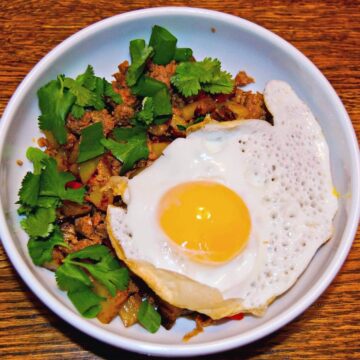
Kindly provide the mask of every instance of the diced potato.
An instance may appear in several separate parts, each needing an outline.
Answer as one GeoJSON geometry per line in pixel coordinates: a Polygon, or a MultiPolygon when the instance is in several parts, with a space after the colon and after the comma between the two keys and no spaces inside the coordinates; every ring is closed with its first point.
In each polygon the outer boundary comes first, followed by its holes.
{"type": "Polygon", "coordinates": [[[52,132],[45,130],[43,132],[45,136],[48,141],[50,147],[57,149],[59,146],[59,145],[52,132]]]}
{"type": "Polygon", "coordinates": [[[149,143],[149,147],[150,151],[149,158],[151,160],[156,160],[162,154],[164,150],[170,143],[171,142],[156,142],[158,143],[153,142],[151,143],[149,143]]]}
{"type": "Polygon", "coordinates": [[[68,158],[69,163],[72,164],[76,163],[78,156],[79,148],[79,144],[77,141],[74,145],[68,158]]]}
{"type": "Polygon", "coordinates": [[[100,322],[107,324],[111,322],[115,318],[123,304],[128,298],[128,290],[122,291],[117,291],[116,295],[113,298],[108,291],[105,286],[94,280],[93,286],[94,284],[94,291],[100,296],[105,297],[103,298],[107,299],[101,302],[101,310],[97,316],[100,322]]]}
{"type": "Polygon", "coordinates": [[[189,104],[185,106],[182,110],[182,118],[187,122],[191,120],[194,116],[195,111],[199,104],[199,102],[197,101],[194,102],[189,104]]]}
{"type": "Polygon", "coordinates": [[[139,294],[135,293],[135,294],[131,295],[123,304],[120,309],[119,314],[120,317],[125,327],[128,327],[136,323],[138,319],[137,316],[142,300],[139,294]]]}
{"type": "Polygon", "coordinates": [[[224,105],[230,109],[236,116],[236,118],[237,120],[242,119],[246,119],[248,116],[249,112],[247,108],[243,106],[232,101],[227,101],[224,105]]]}
{"type": "Polygon", "coordinates": [[[168,129],[169,125],[166,123],[158,125],[153,125],[148,128],[148,132],[153,135],[158,136],[162,136],[166,135],[166,133],[168,129]]]}
{"type": "Polygon", "coordinates": [[[103,195],[100,188],[101,187],[95,186],[91,189],[91,191],[89,195],[89,199],[97,208],[101,207],[101,203],[103,195]]]}
{"type": "Polygon", "coordinates": [[[79,173],[82,183],[86,184],[88,180],[89,180],[96,170],[98,163],[101,157],[97,157],[97,158],[92,159],[84,162],[79,165],[79,173]]]}

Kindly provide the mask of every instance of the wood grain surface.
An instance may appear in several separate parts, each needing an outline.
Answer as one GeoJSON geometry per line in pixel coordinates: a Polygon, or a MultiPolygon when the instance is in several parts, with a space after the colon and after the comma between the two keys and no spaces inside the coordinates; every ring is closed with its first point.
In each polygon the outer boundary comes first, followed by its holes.
{"type": "MultiPolygon", "coordinates": [[[[102,0],[0,0],[0,116],[19,83],[37,62],[56,45],[77,31],[103,18],[136,9],[157,6],[176,5],[201,7],[227,12],[260,24],[289,41],[312,60],[330,81],[343,101],[353,122],[358,138],[360,134],[360,98],[359,94],[360,78],[360,1],[272,1],[208,0],[176,1],[118,0],[114,1],[102,0]]],[[[207,357],[209,360],[234,359],[360,359],[360,239],[358,231],[356,240],[345,264],[333,283],[315,304],[293,322],[268,337],[246,347],[207,357]]],[[[44,306],[29,290],[13,269],[0,246],[0,359],[141,359],[145,357],[123,351],[101,343],[81,333],[63,321],[44,306]]]]}

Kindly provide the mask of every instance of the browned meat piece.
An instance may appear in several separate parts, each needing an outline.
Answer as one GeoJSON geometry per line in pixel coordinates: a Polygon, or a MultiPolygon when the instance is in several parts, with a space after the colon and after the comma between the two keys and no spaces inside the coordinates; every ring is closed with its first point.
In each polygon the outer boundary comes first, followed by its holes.
{"type": "Polygon", "coordinates": [[[81,130],[86,127],[90,125],[92,122],[91,112],[85,112],[85,114],[79,119],[74,118],[70,112],[66,120],[66,124],[68,129],[73,133],[79,135],[81,134],[81,130]]]}
{"type": "Polygon", "coordinates": [[[235,95],[232,100],[241,105],[246,107],[249,112],[247,118],[250,119],[265,119],[266,111],[266,107],[265,107],[263,95],[259,92],[253,93],[250,91],[244,91],[240,89],[236,89],[235,95]]]}
{"type": "Polygon", "coordinates": [[[93,123],[100,122],[102,122],[104,135],[106,136],[108,134],[112,131],[116,124],[116,120],[108,113],[106,109],[102,109],[104,110],[90,112],[93,123]]]}
{"type": "Polygon", "coordinates": [[[166,65],[158,65],[151,62],[150,62],[148,66],[149,70],[148,76],[162,82],[166,84],[169,89],[170,87],[170,81],[171,77],[175,74],[176,68],[176,63],[177,62],[173,61],[166,65]]]}
{"type": "Polygon", "coordinates": [[[90,246],[94,245],[101,244],[101,241],[98,239],[81,239],[83,240],[79,240],[78,243],[75,244],[71,246],[70,250],[68,250],[68,253],[72,253],[83,249],[90,246]]]}
{"type": "Polygon", "coordinates": [[[61,231],[63,234],[64,240],[67,244],[71,245],[72,244],[76,244],[78,241],[78,239],[76,235],[75,226],[67,221],[60,226],[61,231]]]}
{"type": "Polygon", "coordinates": [[[133,108],[125,104],[121,104],[116,106],[113,113],[116,123],[122,125],[128,125],[131,118],[133,118],[135,112],[133,108]]]}
{"type": "Polygon", "coordinates": [[[217,107],[211,114],[211,116],[214,120],[221,121],[228,121],[236,119],[236,115],[225,105],[217,107]]]}
{"type": "Polygon", "coordinates": [[[115,88],[114,90],[118,93],[119,93],[123,101],[123,103],[129,106],[135,106],[137,102],[137,100],[136,96],[134,96],[129,88],[115,88]]]}
{"type": "Polygon", "coordinates": [[[87,203],[81,204],[75,203],[71,201],[67,200],[63,201],[63,206],[60,208],[61,214],[67,217],[79,216],[87,214],[91,211],[92,207],[90,204],[85,204],[87,203]]]}
{"type": "Polygon", "coordinates": [[[91,239],[91,240],[95,239],[97,241],[101,239],[95,234],[95,227],[93,223],[92,218],[90,215],[86,215],[86,216],[75,219],[75,228],[76,232],[87,238],[91,239]]]}
{"type": "Polygon", "coordinates": [[[183,309],[174,306],[159,298],[158,301],[158,310],[161,316],[161,321],[163,326],[168,330],[170,330],[175,323],[177,318],[182,315],[183,309]]]}
{"type": "Polygon", "coordinates": [[[216,108],[216,104],[214,100],[210,98],[204,98],[199,101],[195,109],[194,116],[195,114],[195,117],[203,116],[207,114],[212,112],[216,108]]]}
{"type": "Polygon", "coordinates": [[[97,316],[97,317],[102,323],[107,324],[111,322],[118,314],[123,304],[127,299],[129,295],[127,290],[123,291],[118,290],[113,298],[105,288],[100,290],[98,286],[95,286],[95,291],[101,296],[105,298],[105,300],[101,302],[101,310],[97,316]]]}
{"type": "Polygon", "coordinates": [[[236,75],[235,80],[235,85],[240,87],[254,82],[254,79],[246,74],[246,72],[242,71],[241,71],[236,75]]]}
{"type": "Polygon", "coordinates": [[[129,62],[127,61],[125,61],[118,65],[119,72],[118,72],[112,75],[115,77],[117,83],[119,83],[121,87],[127,87],[126,80],[126,74],[129,67],[129,62]]]}
{"type": "Polygon", "coordinates": [[[74,118],[71,114],[68,115],[66,123],[67,127],[71,132],[75,134],[80,135],[82,130],[83,129],[92,124],[98,122],[102,122],[104,133],[106,135],[111,132],[114,127],[116,123],[115,119],[110,115],[106,109],[96,111],[88,111],[79,119],[74,118]]]}

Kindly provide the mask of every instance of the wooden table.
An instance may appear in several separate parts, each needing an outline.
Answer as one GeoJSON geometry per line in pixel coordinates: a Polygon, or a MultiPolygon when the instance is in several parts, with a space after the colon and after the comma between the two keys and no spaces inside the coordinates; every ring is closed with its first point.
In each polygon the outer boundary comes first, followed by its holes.
{"type": "MultiPolygon", "coordinates": [[[[360,134],[360,98],[359,94],[360,78],[360,1],[278,1],[200,0],[167,2],[161,0],[157,2],[144,0],[127,1],[81,0],[1,0],[0,5],[0,116],[10,97],[23,78],[44,55],[63,40],[84,27],[106,17],[132,10],[151,6],[188,5],[218,10],[237,15],[266,27],[292,43],[315,63],[330,81],[344,102],[359,137],[360,134]]],[[[345,264],[333,283],[317,302],[295,321],[273,334],[251,345],[225,353],[206,357],[210,359],[351,359],[360,358],[360,232],[345,264]]],[[[0,359],[117,359],[123,357],[129,359],[140,359],[145,357],[125,352],[103,344],[79,332],[48,310],[28,289],[13,269],[2,249],[0,247],[0,359]]]]}

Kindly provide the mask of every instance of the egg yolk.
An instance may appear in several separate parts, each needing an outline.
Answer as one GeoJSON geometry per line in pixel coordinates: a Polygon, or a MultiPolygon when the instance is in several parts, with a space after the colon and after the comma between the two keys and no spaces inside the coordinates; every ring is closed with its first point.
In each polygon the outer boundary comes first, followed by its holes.
{"type": "Polygon", "coordinates": [[[159,222],[162,229],[171,241],[182,247],[187,255],[194,260],[207,263],[220,263],[229,261],[241,252],[247,244],[251,227],[249,212],[243,200],[234,191],[219,183],[204,181],[197,181],[180,184],[167,191],[161,199],[158,210],[159,222]]]}

